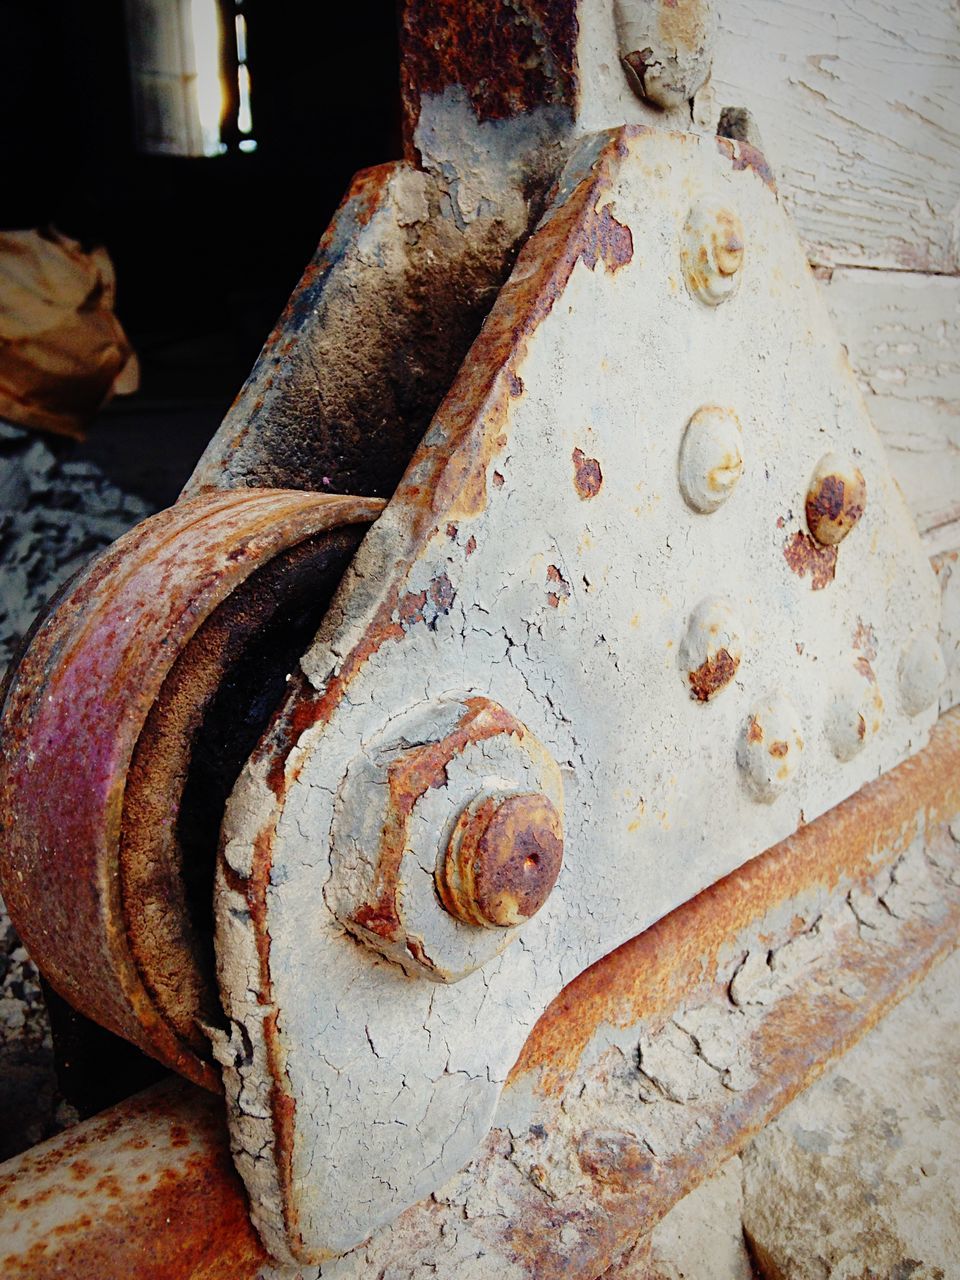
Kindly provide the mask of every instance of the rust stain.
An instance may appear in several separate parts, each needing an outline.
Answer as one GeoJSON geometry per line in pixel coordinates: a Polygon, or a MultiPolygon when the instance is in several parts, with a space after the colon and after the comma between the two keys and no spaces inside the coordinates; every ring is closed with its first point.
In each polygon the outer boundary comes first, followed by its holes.
{"type": "Polygon", "coordinates": [[[946,714],[933,729],[928,747],[774,847],[716,883],[584,972],[559,994],[538,1021],[509,1077],[510,1082],[531,1073],[541,1093],[557,1096],[571,1078],[588,1043],[604,1023],[622,1027],[667,1013],[714,982],[721,953],[746,927],[783,903],[795,902],[814,888],[832,891],[840,884],[857,884],[894,860],[910,843],[922,822],[930,829],[960,813],[960,710],[946,714]]]}
{"type": "Polygon", "coordinates": [[[770,190],[776,194],[777,188],[775,174],[763,155],[757,148],[747,142],[718,136],[716,142],[721,154],[728,156],[735,171],[751,170],[756,173],[770,190]]]}
{"type": "Polygon", "coordinates": [[[746,737],[748,742],[753,743],[763,742],[764,737],[764,732],[760,722],[756,716],[750,715],[749,720],[746,737]]]}
{"type": "Polygon", "coordinates": [[[870,684],[877,684],[876,676],[870,663],[865,656],[861,656],[856,659],[854,663],[855,668],[870,684]]]}
{"type": "Polygon", "coordinates": [[[574,448],[572,458],[574,473],[574,486],[581,500],[589,500],[597,496],[602,486],[603,480],[601,468],[597,459],[588,457],[578,448],[574,448]]]}
{"type": "Polygon", "coordinates": [[[787,742],[782,740],[777,740],[772,743],[768,749],[769,754],[775,758],[780,759],[784,758],[789,753],[789,746],[787,742]]]}
{"type": "Polygon", "coordinates": [[[508,119],[546,106],[565,107],[571,114],[575,105],[578,25],[575,6],[567,0],[519,0],[491,5],[487,0],[408,0],[403,9],[401,24],[401,84],[405,118],[404,125],[407,157],[417,159],[412,143],[423,96],[436,96],[455,85],[466,93],[478,121],[508,119]]]}
{"type": "Polygon", "coordinates": [[[547,593],[548,604],[553,608],[558,608],[561,602],[569,599],[571,592],[569,584],[565,579],[557,566],[550,564],[547,570],[547,582],[554,588],[547,593]]]}
{"type": "Polygon", "coordinates": [[[722,647],[717,652],[715,656],[706,660],[696,669],[687,673],[691,689],[691,695],[694,699],[705,702],[711,699],[733,679],[739,666],[740,658],[732,656],[726,648],[722,647]]]}
{"type": "Polygon", "coordinates": [[[791,571],[802,578],[809,574],[812,590],[821,590],[830,584],[835,576],[838,550],[836,546],[823,546],[816,542],[810,535],[798,530],[784,547],[784,557],[791,571]]]}
{"type": "Polygon", "coordinates": [[[875,661],[878,653],[878,641],[875,629],[872,625],[865,623],[858,617],[852,640],[852,648],[862,651],[864,658],[869,662],[875,661]]]}

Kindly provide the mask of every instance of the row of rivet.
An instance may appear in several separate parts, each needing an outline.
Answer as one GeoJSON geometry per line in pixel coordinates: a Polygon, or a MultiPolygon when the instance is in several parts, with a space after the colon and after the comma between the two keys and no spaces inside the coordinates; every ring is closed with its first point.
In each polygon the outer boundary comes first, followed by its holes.
{"type": "MultiPolygon", "coordinates": [[[[782,791],[797,768],[804,744],[799,716],[788,696],[778,690],[758,704],[747,718],[737,749],[738,763],[749,791],[759,800],[770,802],[782,791]]],[[[732,603],[720,597],[708,597],[692,613],[678,653],[681,675],[692,698],[706,704],[732,682],[743,658],[743,632],[732,603]]],[[[840,762],[853,759],[880,728],[884,703],[869,665],[865,671],[852,658],[847,676],[835,687],[823,728],[833,754],[840,762]]],[[[945,671],[941,649],[935,638],[926,632],[904,647],[898,670],[900,704],[907,715],[915,716],[932,706],[938,695],[945,671]]]]}

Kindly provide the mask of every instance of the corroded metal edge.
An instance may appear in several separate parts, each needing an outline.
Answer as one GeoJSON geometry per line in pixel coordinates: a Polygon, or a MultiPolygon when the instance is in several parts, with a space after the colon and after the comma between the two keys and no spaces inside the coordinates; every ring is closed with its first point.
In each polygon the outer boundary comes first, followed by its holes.
{"type": "Polygon", "coordinates": [[[145,987],[129,945],[118,863],[126,773],[144,722],[171,666],[201,625],[235,587],[282,550],[328,528],[373,520],[383,507],[380,501],[274,490],[246,490],[185,501],[134,528],[85,571],[43,619],[7,686],[0,746],[0,811],[3,815],[0,877],[5,903],[29,951],[53,987],[81,1011],[199,1083],[219,1089],[218,1073],[175,1034],[145,987]]]}
{"type": "MultiPolygon", "coordinates": [[[[841,1054],[956,945],[960,933],[960,890],[956,844],[942,829],[960,810],[960,711],[943,716],[924,751],[687,903],[579,977],[552,1003],[527,1043],[504,1095],[497,1127],[466,1171],[338,1264],[334,1275],[345,1278],[430,1259],[438,1276],[466,1276],[471,1258],[510,1277],[596,1276],[841,1054]],[[615,1063],[625,1044],[640,1044],[639,1058],[664,1030],[729,997],[730,974],[739,975],[752,949],[785,956],[818,932],[827,947],[798,966],[784,966],[785,986],[766,1003],[749,1004],[738,1055],[754,1064],[735,1090],[718,1081],[699,1097],[669,1103],[684,1117],[679,1141],[656,1156],[639,1136],[626,1130],[615,1063]],[[890,891],[891,869],[923,854],[932,859],[937,902],[923,911],[893,915],[874,939],[866,927],[827,931],[823,922],[838,911],[890,891]],[[586,1094],[595,1100],[589,1125],[570,1102],[586,1094]],[[574,1183],[564,1186],[556,1170],[572,1163],[574,1183]],[[953,873],[936,878],[950,859],[953,873]]],[[[111,1277],[255,1277],[267,1261],[249,1223],[217,1105],[181,1082],[142,1095],[0,1167],[0,1262],[7,1276],[111,1277]]],[[[648,1064],[647,1086],[655,1093],[656,1069],[648,1064]]]]}

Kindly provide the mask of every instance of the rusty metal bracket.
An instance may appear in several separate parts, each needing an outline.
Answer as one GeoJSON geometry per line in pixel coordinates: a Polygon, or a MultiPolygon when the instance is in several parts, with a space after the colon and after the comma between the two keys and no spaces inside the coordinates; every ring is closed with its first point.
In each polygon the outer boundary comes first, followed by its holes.
{"type": "MultiPolygon", "coordinates": [[[[328,1271],[339,1280],[407,1272],[418,1266],[441,1280],[503,1275],[511,1280],[595,1279],[663,1215],[875,1023],[960,938],[960,845],[947,828],[960,812],[960,712],[943,718],[924,751],[675,911],[574,980],[541,1017],[510,1075],[492,1131],[464,1171],[328,1271]],[[677,1025],[696,1029],[699,1052],[677,1025]]],[[[161,1086],[0,1166],[0,1266],[8,1280],[48,1280],[68,1273],[77,1280],[251,1280],[277,1275],[248,1220],[244,1190],[233,1168],[218,1100],[182,1083],[161,1086]]]]}
{"type": "Polygon", "coordinates": [[[570,162],[395,496],[361,547],[272,735],[253,756],[227,805],[217,895],[217,953],[230,1032],[213,1039],[226,1081],[236,1155],[266,1244],[279,1257],[313,1262],[346,1251],[459,1169],[488,1128],[506,1075],[541,1010],[575,974],[710,883],[795,830],[925,743],[942,675],[937,585],[769,176],[750,147],[724,139],[630,127],[585,140],[570,162]]]}

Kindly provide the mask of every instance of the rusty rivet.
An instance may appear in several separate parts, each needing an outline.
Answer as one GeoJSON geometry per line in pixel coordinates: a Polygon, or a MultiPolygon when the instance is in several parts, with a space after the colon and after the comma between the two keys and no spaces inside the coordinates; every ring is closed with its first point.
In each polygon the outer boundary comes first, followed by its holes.
{"type": "Polygon", "coordinates": [[[925,632],[908,644],[903,651],[899,665],[899,682],[900,698],[903,709],[908,716],[915,716],[929,708],[937,700],[945,675],[945,662],[941,648],[936,638],[929,632],[925,632]]]}
{"type": "Polygon", "coordinates": [[[737,286],[744,256],[744,235],[741,221],[735,210],[702,200],[691,208],[683,229],[681,248],[681,258],[685,279],[690,292],[706,305],[717,306],[731,296],[737,286]]]}
{"type": "Polygon", "coordinates": [[[737,759],[745,785],[755,800],[770,804],[783,792],[798,766],[804,745],[799,714],[788,697],[781,691],[776,691],[756,705],[744,724],[737,748],[737,759]]]}
{"type": "Polygon", "coordinates": [[[856,667],[835,687],[827,709],[824,728],[827,740],[835,757],[843,762],[853,759],[880,729],[884,702],[867,663],[865,673],[856,667]]]}
{"type": "Polygon", "coordinates": [[[563,849],[562,820],[554,804],[542,793],[529,792],[511,795],[483,795],[465,807],[453,829],[437,879],[438,891],[445,908],[462,922],[485,928],[505,928],[518,925],[532,917],[545,904],[560,871],[563,849]]]}
{"type": "Polygon", "coordinates": [[[742,628],[731,604],[720,597],[709,597],[700,603],[691,614],[685,635],[679,649],[678,658],[682,677],[692,698],[701,702],[710,701],[731,682],[741,662],[743,649],[742,628]]]}
{"type": "Polygon", "coordinates": [[[717,28],[716,10],[712,0],[615,0],[615,16],[621,60],[629,83],[636,94],[664,111],[678,107],[692,99],[709,77],[717,28]]]}
{"type": "Polygon", "coordinates": [[[866,505],[866,484],[863,474],[849,459],[836,454],[827,454],[820,460],[811,480],[806,499],[806,518],[812,536],[822,545],[833,546],[841,542],[860,520],[866,505]]]}
{"type": "Polygon", "coordinates": [[[742,429],[738,417],[731,409],[713,405],[700,407],[689,420],[682,439],[679,458],[679,483],[683,497],[689,506],[700,513],[709,513],[718,509],[730,496],[740,479],[743,470],[742,429]]]}

